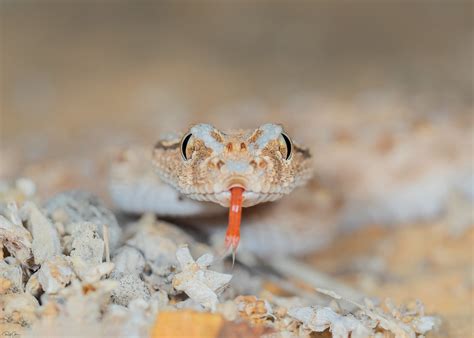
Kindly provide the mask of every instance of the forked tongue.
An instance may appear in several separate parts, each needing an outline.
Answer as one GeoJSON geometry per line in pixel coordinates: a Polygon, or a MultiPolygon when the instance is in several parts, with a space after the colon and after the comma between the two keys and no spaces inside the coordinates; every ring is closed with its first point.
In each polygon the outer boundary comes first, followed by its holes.
{"type": "Polygon", "coordinates": [[[225,244],[226,252],[232,249],[232,255],[233,263],[234,265],[236,252],[240,239],[240,229],[242,209],[243,195],[244,189],[240,187],[235,187],[230,189],[231,195],[229,211],[229,220],[225,240],[225,244]]]}

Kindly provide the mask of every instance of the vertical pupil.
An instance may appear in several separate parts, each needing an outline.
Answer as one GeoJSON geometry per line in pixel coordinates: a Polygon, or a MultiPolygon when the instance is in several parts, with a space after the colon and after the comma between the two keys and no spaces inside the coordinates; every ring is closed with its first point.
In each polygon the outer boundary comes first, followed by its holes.
{"type": "Polygon", "coordinates": [[[286,159],[287,161],[290,157],[292,151],[292,147],[291,142],[288,136],[282,133],[283,134],[281,134],[285,142],[287,151],[286,155],[286,159]]]}
{"type": "Polygon", "coordinates": [[[187,146],[192,135],[191,133],[187,135],[186,135],[183,140],[181,146],[182,155],[185,160],[188,160],[187,153],[187,146]]]}

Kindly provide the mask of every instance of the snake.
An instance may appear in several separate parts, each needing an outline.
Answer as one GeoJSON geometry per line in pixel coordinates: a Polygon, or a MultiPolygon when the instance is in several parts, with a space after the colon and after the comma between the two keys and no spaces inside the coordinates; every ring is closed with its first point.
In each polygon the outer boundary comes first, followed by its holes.
{"type": "MultiPolygon", "coordinates": [[[[458,120],[441,120],[431,123],[406,120],[407,129],[400,131],[387,130],[383,124],[379,127],[380,133],[360,132],[357,136],[340,133],[314,156],[311,148],[300,144],[280,123],[266,123],[254,129],[239,129],[221,130],[208,123],[193,124],[183,132],[166,134],[153,146],[131,146],[121,151],[113,161],[109,176],[109,192],[116,207],[126,212],[135,213],[153,212],[160,217],[185,220],[200,227],[209,234],[211,242],[217,244],[223,242],[226,250],[247,250],[262,256],[275,255],[302,255],[327,246],[342,232],[369,223],[399,224],[434,218],[443,211],[452,192],[459,192],[472,202],[472,165],[469,154],[470,144],[470,127],[460,127],[458,120]]],[[[309,135],[306,139],[318,137],[309,135]]]]}

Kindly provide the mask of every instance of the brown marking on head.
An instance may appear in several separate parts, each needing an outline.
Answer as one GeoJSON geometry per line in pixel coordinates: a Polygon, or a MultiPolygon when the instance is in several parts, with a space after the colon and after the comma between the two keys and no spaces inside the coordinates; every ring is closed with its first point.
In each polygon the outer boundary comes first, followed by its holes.
{"type": "Polygon", "coordinates": [[[215,130],[210,133],[210,134],[216,141],[221,143],[223,142],[223,138],[221,134],[220,134],[216,131],[215,130]]]}
{"type": "Polygon", "coordinates": [[[221,168],[225,163],[221,160],[219,160],[216,165],[219,170],[221,169],[221,168]]]}
{"type": "Polygon", "coordinates": [[[257,129],[248,140],[249,143],[255,143],[258,139],[263,133],[263,131],[259,129],[257,129]]]}
{"type": "Polygon", "coordinates": [[[197,139],[193,141],[193,147],[192,151],[197,153],[196,154],[197,158],[205,158],[209,157],[212,153],[212,149],[208,148],[202,140],[198,139],[197,139]]]}

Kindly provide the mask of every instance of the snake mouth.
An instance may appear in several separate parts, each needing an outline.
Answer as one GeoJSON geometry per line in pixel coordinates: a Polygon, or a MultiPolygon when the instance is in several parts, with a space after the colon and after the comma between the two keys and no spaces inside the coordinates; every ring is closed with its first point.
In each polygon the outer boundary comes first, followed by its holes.
{"type": "Polygon", "coordinates": [[[245,190],[240,187],[232,187],[231,189],[227,190],[217,193],[196,195],[192,197],[198,200],[204,201],[208,201],[220,204],[222,206],[227,208],[231,205],[231,201],[232,191],[237,190],[237,189],[242,190],[242,207],[250,207],[260,203],[270,201],[275,199],[280,195],[274,194],[262,194],[257,192],[245,190]]]}
{"type": "Polygon", "coordinates": [[[230,178],[229,178],[225,184],[224,186],[226,186],[228,191],[230,191],[235,188],[240,188],[246,191],[248,186],[247,181],[245,178],[245,177],[238,176],[234,176],[230,178]]]}
{"type": "Polygon", "coordinates": [[[232,189],[237,188],[243,189],[245,191],[247,190],[245,186],[242,184],[233,184],[229,186],[227,190],[230,191],[232,191],[232,189]]]}
{"type": "Polygon", "coordinates": [[[272,201],[281,197],[282,193],[276,192],[262,192],[258,190],[252,189],[249,187],[249,183],[247,178],[243,176],[232,175],[232,176],[225,180],[222,185],[220,185],[218,190],[211,192],[197,192],[190,195],[190,197],[197,200],[217,203],[224,207],[228,208],[231,204],[232,191],[236,189],[242,190],[242,207],[250,207],[260,203],[272,201]]]}

